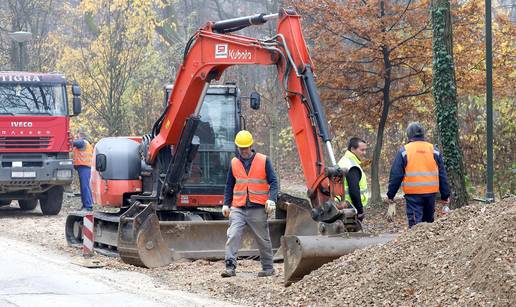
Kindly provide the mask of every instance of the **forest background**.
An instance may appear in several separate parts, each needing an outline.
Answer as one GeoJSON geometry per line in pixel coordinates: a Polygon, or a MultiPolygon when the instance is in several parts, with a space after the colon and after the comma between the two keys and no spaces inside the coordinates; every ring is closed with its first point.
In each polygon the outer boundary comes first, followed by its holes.
{"type": "MultiPolygon", "coordinates": [[[[95,141],[105,136],[142,135],[148,132],[163,110],[163,86],[174,81],[186,42],[194,32],[206,22],[265,12],[277,12],[280,7],[292,6],[302,15],[305,38],[310,48],[320,93],[328,116],[338,158],[344,153],[349,138],[357,135],[369,143],[368,157],[373,162],[365,168],[372,181],[373,200],[384,194],[390,166],[396,152],[406,142],[405,129],[409,122],[419,121],[426,127],[429,141],[438,144],[432,85],[432,32],[429,1],[395,0],[348,1],[206,0],[6,0],[0,2],[0,70],[16,70],[21,47],[9,38],[8,33],[16,31],[30,31],[34,39],[22,46],[21,55],[27,70],[44,72],[61,71],[81,85],[83,96],[83,113],[73,121],[74,128],[84,127],[95,141]]],[[[453,29],[453,53],[456,73],[460,143],[463,152],[467,185],[471,197],[484,197],[486,174],[485,44],[484,0],[452,0],[451,4],[453,29]]],[[[495,193],[497,197],[516,193],[516,122],[515,101],[516,53],[515,45],[516,0],[493,0],[493,50],[495,193]]],[[[275,67],[240,67],[229,68],[220,82],[235,81],[244,95],[257,90],[262,96],[262,111],[252,111],[244,101],[243,110],[248,130],[252,131],[257,141],[256,149],[270,156],[283,182],[296,183],[304,182],[290,128],[284,117],[287,106],[278,85],[275,67]]],[[[276,24],[269,23],[263,26],[244,29],[242,34],[260,38],[273,36],[276,24]]]]}

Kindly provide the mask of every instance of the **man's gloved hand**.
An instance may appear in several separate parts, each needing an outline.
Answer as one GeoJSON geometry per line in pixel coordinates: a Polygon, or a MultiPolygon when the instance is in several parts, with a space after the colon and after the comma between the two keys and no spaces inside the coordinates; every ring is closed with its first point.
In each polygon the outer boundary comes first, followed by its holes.
{"type": "Polygon", "coordinates": [[[222,213],[224,217],[229,217],[230,213],[230,209],[229,206],[225,205],[222,208],[222,213]]]}
{"type": "Polygon", "coordinates": [[[267,200],[265,204],[265,209],[267,213],[267,214],[271,214],[275,209],[276,208],[276,204],[275,202],[271,200],[267,200]]]}
{"type": "Polygon", "coordinates": [[[444,215],[450,214],[451,210],[448,205],[449,205],[449,198],[448,198],[444,200],[441,200],[442,204],[443,202],[443,208],[442,206],[441,213],[444,215]]]}
{"type": "Polygon", "coordinates": [[[392,222],[393,221],[396,214],[396,204],[393,199],[389,200],[389,204],[387,212],[387,219],[392,222]]]}

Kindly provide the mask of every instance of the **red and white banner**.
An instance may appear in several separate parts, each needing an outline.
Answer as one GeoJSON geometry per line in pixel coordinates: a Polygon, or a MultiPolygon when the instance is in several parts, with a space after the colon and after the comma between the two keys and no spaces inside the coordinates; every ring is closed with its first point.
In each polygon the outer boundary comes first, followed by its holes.
{"type": "Polygon", "coordinates": [[[82,230],[83,236],[83,256],[87,257],[88,256],[92,256],[93,254],[94,234],[93,230],[94,220],[93,213],[87,213],[84,217],[83,222],[83,226],[82,230]]]}

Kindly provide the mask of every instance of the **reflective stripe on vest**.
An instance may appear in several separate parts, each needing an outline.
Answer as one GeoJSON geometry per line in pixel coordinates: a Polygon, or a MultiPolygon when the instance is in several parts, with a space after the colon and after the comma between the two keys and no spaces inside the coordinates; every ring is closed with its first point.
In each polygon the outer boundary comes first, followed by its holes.
{"type": "Polygon", "coordinates": [[[268,199],[269,191],[269,185],[266,176],[266,156],[260,153],[256,153],[251,163],[249,173],[247,173],[243,164],[238,158],[233,158],[231,162],[232,173],[236,180],[233,190],[233,197],[232,206],[237,207],[241,207],[246,205],[247,196],[250,202],[264,205],[268,199]]]}
{"type": "MultiPolygon", "coordinates": [[[[342,168],[345,168],[349,170],[354,167],[358,167],[361,173],[361,178],[359,182],[360,193],[361,195],[361,200],[363,207],[366,207],[368,202],[368,190],[366,174],[365,174],[360,165],[360,160],[350,151],[346,151],[344,155],[337,164],[342,168]]],[[[349,194],[349,188],[347,180],[344,177],[345,198],[348,202],[352,203],[351,198],[349,194]]]]}
{"type": "Polygon", "coordinates": [[[437,163],[434,157],[434,146],[430,143],[422,141],[416,141],[405,145],[405,154],[407,161],[404,178],[402,184],[402,188],[405,194],[427,194],[439,192],[439,175],[437,163]]]}
{"type": "Polygon", "coordinates": [[[93,147],[88,141],[84,140],[85,146],[83,149],[79,149],[75,147],[74,146],[73,153],[73,160],[74,166],[86,166],[91,167],[92,163],[93,155],[93,147]]]}

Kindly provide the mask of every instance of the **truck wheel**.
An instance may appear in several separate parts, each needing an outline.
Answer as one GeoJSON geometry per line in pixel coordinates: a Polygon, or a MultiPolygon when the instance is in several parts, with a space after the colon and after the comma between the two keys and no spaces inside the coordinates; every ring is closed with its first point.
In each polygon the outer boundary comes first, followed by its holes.
{"type": "Polygon", "coordinates": [[[27,199],[25,200],[18,200],[19,205],[21,210],[26,211],[34,210],[36,208],[37,204],[37,199],[27,199]]]}
{"type": "Polygon", "coordinates": [[[63,186],[55,186],[46,192],[44,197],[40,200],[40,204],[41,210],[44,215],[57,215],[60,211],[62,207],[64,188],[63,186]]]}
{"type": "Polygon", "coordinates": [[[11,201],[12,200],[0,200],[0,207],[5,206],[6,206],[10,205],[11,201]]]}

